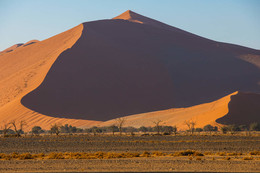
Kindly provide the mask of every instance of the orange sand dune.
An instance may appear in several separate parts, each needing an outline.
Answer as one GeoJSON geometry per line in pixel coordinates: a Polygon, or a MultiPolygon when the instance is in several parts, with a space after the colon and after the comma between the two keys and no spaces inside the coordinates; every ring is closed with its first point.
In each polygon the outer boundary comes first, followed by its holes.
{"type": "Polygon", "coordinates": [[[38,41],[32,40],[26,44],[31,46],[25,46],[18,49],[12,52],[7,53],[0,56],[0,128],[4,122],[7,122],[11,120],[26,120],[28,124],[27,129],[29,129],[35,125],[40,125],[44,128],[48,128],[53,123],[58,122],[63,124],[66,123],[73,124],[79,126],[88,124],[95,123],[94,121],[76,120],[63,118],[59,119],[47,116],[33,111],[21,105],[21,98],[29,92],[33,90],[39,86],[45,77],[47,73],[56,59],[60,53],[69,48],[76,42],[81,35],[83,27],[83,25],[78,25],[78,26],[58,35],[37,43],[38,44],[30,44],[38,41]]]}
{"type": "Polygon", "coordinates": [[[88,22],[79,25],[67,31],[43,41],[32,41],[10,52],[0,55],[0,123],[14,119],[20,120],[24,119],[28,121],[28,129],[35,125],[39,125],[45,128],[49,128],[51,123],[66,123],[83,127],[100,124],[101,122],[128,115],[138,116],[148,118],[143,120],[137,119],[141,122],[149,122],[149,116],[159,117],[169,124],[175,124],[181,127],[182,122],[191,118],[198,118],[198,126],[204,125],[208,123],[214,123],[216,119],[224,116],[227,112],[227,103],[231,96],[225,96],[236,91],[260,92],[259,82],[260,70],[258,66],[260,51],[236,45],[217,42],[198,36],[130,11],[128,11],[113,19],[88,22]],[[254,56],[253,60],[247,57],[245,55],[254,56]],[[225,97],[217,101],[214,100],[225,97]]]}

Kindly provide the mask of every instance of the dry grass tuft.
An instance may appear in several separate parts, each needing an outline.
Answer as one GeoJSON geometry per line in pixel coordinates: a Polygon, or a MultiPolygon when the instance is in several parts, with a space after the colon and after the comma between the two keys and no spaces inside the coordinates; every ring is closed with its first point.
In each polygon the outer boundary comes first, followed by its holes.
{"type": "Polygon", "coordinates": [[[252,151],[248,154],[253,155],[260,155],[260,151],[252,151]]]}
{"type": "Polygon", "coordinates": [[[196,160],[202,160],[202,158],[200,157],[196,157],[196,160]]]}
{"type": "Polygon", "coordinates": [[[145,151],[139,156],[144,157],[150,157],[151,155],[149,152],[145,151]]]}
{"type": "Polygon", "coordinates": [[[243,160],[253,160],[253,157],[244,157],[243,160]]]}
{"type": "Polygon", "coordinates": [[[156,156],[166,156],[168,154],[156,151],[151,153],[153,154],[151,155],[156,156]]]}
{"type": "Polygon", "coordinates": [[[177,156],[204,156],[204,154],[203,153],[192,150],[186,150],[184,151],[176,152],[172,155],[177,156]]]}
{"type": "Polygon", "coordinates": [[[50,159],[64,159],[63,153],[57,153],[53,152],[51,153],[47,156],[49,160],[50,159]]]}

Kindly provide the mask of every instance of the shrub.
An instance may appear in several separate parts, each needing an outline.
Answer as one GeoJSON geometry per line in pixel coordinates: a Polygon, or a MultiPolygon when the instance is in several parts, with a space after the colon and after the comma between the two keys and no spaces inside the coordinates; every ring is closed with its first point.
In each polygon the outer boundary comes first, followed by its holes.
{"type": "Polygon", "coordinates": [[[196,160],[202,160],[202,158],[200,157],[196,157],[196,160]]]}
{"type": "Polygon", "coordinates": [[[142,126],[137,130],[143,132],[148,132],[148,128],[144,126],[142,126]]]}
{"type": "Polygon", "coordinates": [[[237,153],[233,152],[235,153],[228,153],[225,155],[230,156],[235,156],[242,155],[242,153],[237,153]]]}
{"type": "Polygon", "coordinates": [[[29,159],[33,159],[33,156],[29,153],[23,153],[25,154],[20,154],[18,157],[18,159],[22,160],[29,159]]]}
{"type": "Polygon", "coordinates": [[[218,152],[217,155],[222,156],[226,156],[226,152],[218,152]]]}
{"type": "Polygon", "coordinates": [[[224,134],[226,134],[228,130],[228,127],[227,126],[223,126],[222,128],[221,126],[221,132],[224,134]]]}
{"type": "Polygon", "coordinates": [[[205,156],[201,153],[193,150],[184,150],[186,151],[175,152],[174,155],[175,156],[205,156]]]}
{"type": "Polygon", "coordinates": [[[260,129],[260,123],[256,122],[252,123],[251,122],[249,129],[252,131],[259,131],[260,129]]]}
{"type": "Polygon", "coordinates": [[[213,131],[217,131],[219,129],[215,126],[214,128],[212,125],[209,124],[205,126],[204,125],[203,130],[209,132],[213,131]]]}
{"type": "Polygon", "coordinates": [[[197,128],[196,127],[195,132],[202,132],[204,130],[201,128],[197,128]]]}
{"type": "Polygon", "coordinates": [[[253,157],[244,157],[243,160],[253,160],[253,157]]]}
{"type": "Polygon", "coordinates": [[[144,157],[150,157],[151,156],[149,152],[145,151],[139,156],[144,157]]]}
{"type": "Polygon", "coordinates": [[[64,157],[62,153],[57,153],[53,152],[48,155],[48,159],[64,159],[64,157]]]}
{"type": "Polygon", "coordinates": [[[213,155],[213,153],[211,152],[204,152],[204,155],[213,155]]]}
{"type": "Polygon", "coordinates": [[[40,126],[34,126],[32,129],[31,133],[37,135],[44,132],[40,126]]]}
{"type": "Polygon", "coordinates": [[[156,151],[152,153],[152,155],[157,156],[165,156],[166,154],[167,153],[163,153],[161,152],[156,151]]]}
{"type": "Polygon", "coordinates": [[[248,154],[253,155],[260,155],[260,151],[252,151],[248,154]]]}
{"type": "Polygon", "coordinates": [[[225,157],[222,159],[227,160],[231,160],[231,158],[229,157],[225,157]]]}

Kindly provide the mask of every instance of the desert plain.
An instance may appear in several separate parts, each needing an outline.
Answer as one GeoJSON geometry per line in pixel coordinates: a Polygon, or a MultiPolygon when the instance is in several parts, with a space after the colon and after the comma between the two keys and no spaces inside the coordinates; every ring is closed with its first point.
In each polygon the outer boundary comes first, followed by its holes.
{"type": "Polygon", "coordinates": [[[34,137],[28,136],[20,138],[1,138],[0,153],[4,153],[11,156],[10,158],[1,158],[0,163],[0,172],[51,172],[55,171],[60,172],[91,172],[136,171],[158,171],[169,172],[176,171],[205,172],[260,172],[260,134],[254,134],[250,136],[246,136],[243,134],[225,135],[218,134],[185,135],[180,134],[168,136],[149,135],[143,136],[139,134],[134,136],[128,135],[118,136],[120,135],[96,135],[96,136],[84,134],[78,135],[42,136],[34,137]],[[32,156],[21,156],[29,152],[32,156]],[[37,154],[42,156],[36,156],[37,154]]]}

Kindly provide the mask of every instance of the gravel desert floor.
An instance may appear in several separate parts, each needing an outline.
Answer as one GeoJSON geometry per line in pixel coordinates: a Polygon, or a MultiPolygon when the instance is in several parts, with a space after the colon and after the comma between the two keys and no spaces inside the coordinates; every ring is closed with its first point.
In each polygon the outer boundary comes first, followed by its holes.
{"type": "Polygon", "coordinates": [[[0,153],[6,154],[19,153],[28,153],[35,154],[42,153],[47,154],[54,153],[83,153],[108,152],[119,153],[151,153],[147,156],[129,158],[116,158],[76,159],[72,158],[66,159],[48,159],[47,157],[34,159],[0,159],[0,172],[84,172],[89,171],[94,172],[107,171],[111,172],[120,171],[129,171],[133,172],[148,171],[159,171],[174,172],[178,171],[205,172],[260,172],[260,136],[228,135],[209,135],[183,136],[179,135],[175,136],[115,136],[67,135],[61,135],[59,136],[47,136],[12,138],[0,138],[0,153]],[[187,150],[194,150],[202,153],[202,156],[188,155],[174,155],[174,153],[187,150]],[[165,155],[156,155],[155,152],[165,153],[165,155]]]}

